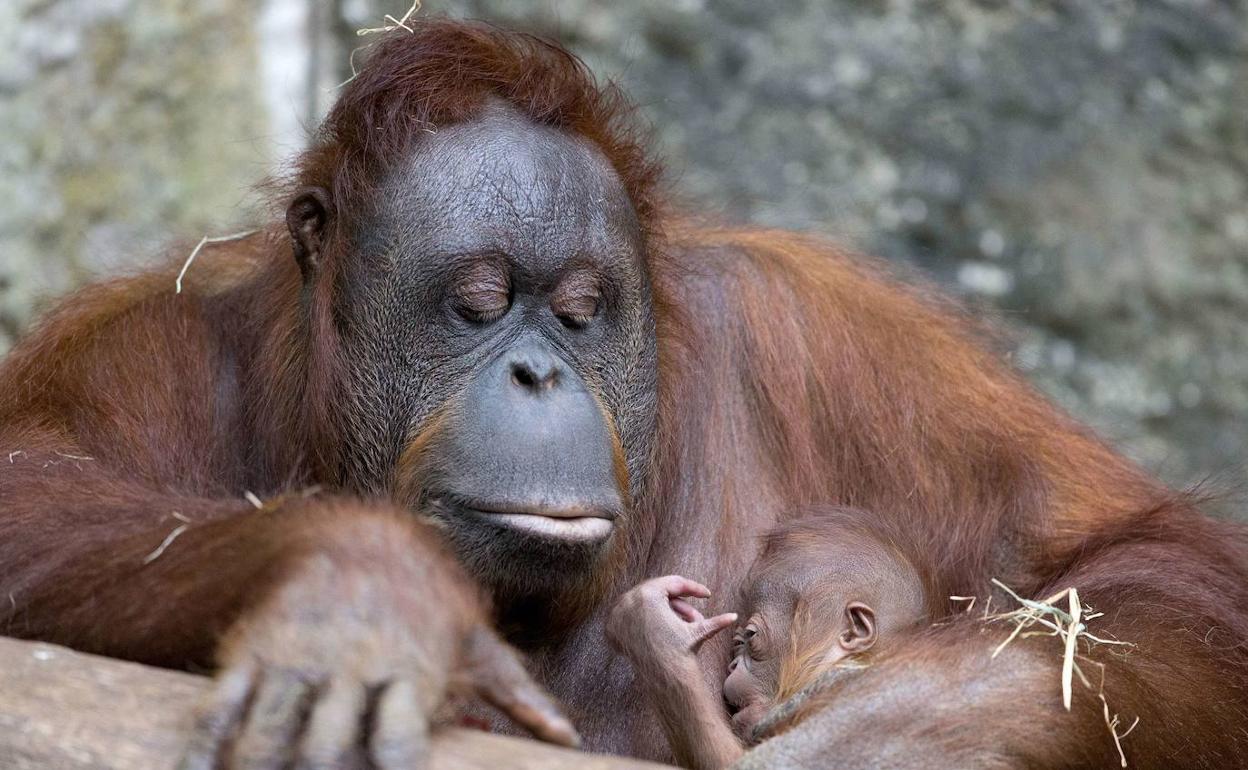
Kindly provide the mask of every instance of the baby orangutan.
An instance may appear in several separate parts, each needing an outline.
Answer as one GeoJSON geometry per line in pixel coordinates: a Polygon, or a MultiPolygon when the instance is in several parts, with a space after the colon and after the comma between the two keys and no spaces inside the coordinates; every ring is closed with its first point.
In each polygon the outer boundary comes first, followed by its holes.
{"type": "Polygon", "coordinates": [[[655,577],[622,595],[608,619],[607,634],[612,646],[632,661],[636,675],[658,713],[678,762],[690,768],[725,768],[739,759],[751,743],[790,728],[809,715],[795,707],[823,675],[852,661],[856,664],[888,647],[900,632],[928,618],[924,587],[916,567],[871,525],[870,514],[852,509],[824,507],[773,529],[746,580],[744,613],[733,638],[733,652],[721,693],[711,689],[695,655],[704,642],[738,621],[736,612],[705,618],[688,600],[710,597],[707,587],[681,576],[655,577]]]}

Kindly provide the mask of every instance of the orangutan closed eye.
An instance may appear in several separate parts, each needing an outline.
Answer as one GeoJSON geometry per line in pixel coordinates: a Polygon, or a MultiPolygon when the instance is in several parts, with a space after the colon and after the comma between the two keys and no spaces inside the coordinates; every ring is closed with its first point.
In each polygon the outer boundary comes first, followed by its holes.
{"type": "MultiPolygon", "coordinates": [[[[983,342],[980,326],[933,290],[899,282],[883,264],[808,235],[707,223],[674,205],[629,100],[557,43],[475,22],[426,17],[378,38],[271,203],[287,215],[250,235],[206,246],[180,281],[189,246],[157,270],[84,288],[52,312],[0,362],[0,632],[167,667],[216,667],[217,684],[188,755],[188,768],[311,763],[361,756],[382,770],[412,766],[443,696],[464,684],[543,737],[574,744],[575,734],[534,678],[579,718],[587,748],[664,760],[674,754],[635,677],[601,640],[608,600],[651,575],[702,574],[717,598],[738,599],[761,536],[812,500],[859,507],[907,545],[937,614],[951,612],[944,597],[984,592],[996,576],[1030,599],[1071,587],[1101,612],[1099,633],[1133,642],[1132,655],[1081,650],[1105,668],[1104,695],[1126,722],[1141,717],[1125,748],[1134,766],[1220,767],[1248,753],[1248,537],[1141,471],[1051,404],[983,342]],[[531,677],[499,634],[533,660],[531,677]]],[[[974,617],[955,616],[889,650],[891,604],[837,598],[812,650],[852,649],[877,634],[870,671],[840,688],[821,739],[842,766],[1104,767],[1121,761],[1096,692],[1076,692],[1070,712],[1053,704],[1063,662],[1038,638],[1017,639],[990,667],[983,664],[998,643],[974,617]]],[[[751,604],[741,643],[784,661],[782,619],[751,604]]],[[[744,723],[786,675],[757,660],[736,699],[744,723]]],[[[727,666],[730,641],[722,633],[700,645],[701,671],[727,666]]],[[[802,563],[801,539],[787,538],[765,564],[802,563]]],[[[813,726],[814,718],[752,750],[753,756],[813,726]]],[[[519,729],[491,713],[495,729],[519,729]]]]}

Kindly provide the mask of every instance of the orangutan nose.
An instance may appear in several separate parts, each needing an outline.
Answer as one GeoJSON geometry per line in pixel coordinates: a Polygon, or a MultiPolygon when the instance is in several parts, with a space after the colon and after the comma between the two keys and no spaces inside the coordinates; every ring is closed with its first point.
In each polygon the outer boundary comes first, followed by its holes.
{"type": "Polygon", "coordinates": [[[535,395],[559,387],[563,378],[563,365],[557,357],[546,351],[534,346],[527,346],[512,353],[511,359],[508,363],[512,384],[535,395]]]}

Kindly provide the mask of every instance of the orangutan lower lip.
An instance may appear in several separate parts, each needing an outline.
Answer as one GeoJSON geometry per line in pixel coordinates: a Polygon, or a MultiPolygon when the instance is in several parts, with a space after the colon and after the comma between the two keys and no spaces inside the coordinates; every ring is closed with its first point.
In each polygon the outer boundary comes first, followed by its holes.
{"type": "Polygon", "coordinates": [[[611,533],[618,513],[612,510],[573,503],[558,505],[509,501],[505,503],[470,500],[460,500],[458,506],[462,511],[482,517],[494,523],[538,535],[560,539],[589,541],[603,539],[611,533]]]}
{"type": "Polygon", "coordinates": [[[492,512],[482,512],[496,522],[517,529],[545,536],[571,540],[598,540],[608,536],[615,525],[610,519],[599,516],[551,516],[539,514],[492,512]]]}
{"type": "Polygon", "coordinates": [[[478,513],[489,515],[526,515],[557,519],[573,519],[592,518],[612,521],[622,513],[612,505],[576,499],[571,500],[551,501],[500,500],[480,499],[452,494],[440,497],[459,507],[478,513]]]}

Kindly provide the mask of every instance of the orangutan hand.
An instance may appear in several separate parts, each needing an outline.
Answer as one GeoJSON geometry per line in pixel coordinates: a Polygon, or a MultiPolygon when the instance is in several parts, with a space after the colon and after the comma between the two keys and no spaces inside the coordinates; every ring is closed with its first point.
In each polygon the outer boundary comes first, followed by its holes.
{"type": "Polygon", "coordinates": [[[435,534],[394,518],[371,521],[353,518],[349,529],[311,547],[275,592],[236,623],[219,648],[221,668],[213,691],[200,710],[193,738],[181,766],[186,770],[221,768],[320,768],[369,767],[387,770],[422,766],[426,757],[430,718],[451,692],[480,696],[542,739],[567,746],[579,745],[577,733],[547,693],[530,677],[515,652],[489,627],[484,605],[470,579],[437,543],[435,534]]]}
{"type": "Polygon", "coordinates": [[[736,613],[727,613],[707,618],[689,603],[688,598],[709,598],[710,592],[706,586],[680,576],[672,575],[645,581],[621,596],[609,615],[606,626],[607,637],[613,648],[641,667],[667,669],[677,662],[692,658],[704,642],[736,622],[736,613]]]}

